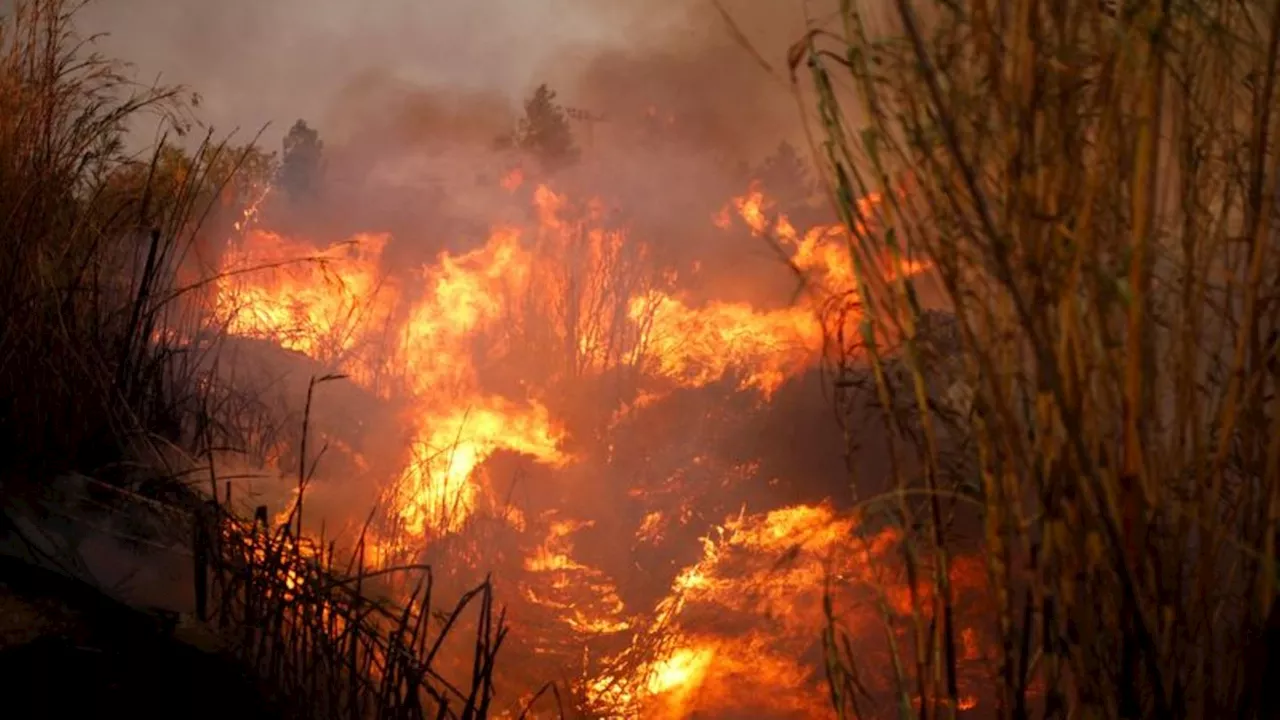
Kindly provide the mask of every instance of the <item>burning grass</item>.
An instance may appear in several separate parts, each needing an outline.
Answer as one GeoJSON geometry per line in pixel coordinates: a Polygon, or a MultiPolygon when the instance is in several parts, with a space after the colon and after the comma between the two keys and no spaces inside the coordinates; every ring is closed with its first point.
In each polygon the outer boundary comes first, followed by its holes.
{"type": "Polygon", "coordinates": [[[366,547],[360,543],[351,559],[340,561],[334,544],[297,536],[290,521],[272,528],[263,512],[247,523],[215,503],[204,519],[202,536],[197,542],[197,614],[231,637],[235,656],[259,675],[290,707],[303,708],[307,717],[488,717],[493,696],[493,676],[497,655],[507,631],[500,611],[496,610],[492,586],[486,582],[464,594],[451,611],[438,611],[434,579],[428,566],[383,567],[373,570],[365,562],[366,547]],[[471,640],[459,639],[467,632],[474,633],[471,640]]]}

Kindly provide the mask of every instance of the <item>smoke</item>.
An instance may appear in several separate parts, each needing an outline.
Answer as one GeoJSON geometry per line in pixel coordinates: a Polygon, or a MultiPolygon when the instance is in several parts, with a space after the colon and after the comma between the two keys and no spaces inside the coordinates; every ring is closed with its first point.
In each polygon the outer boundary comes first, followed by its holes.
{"type": "Polygon", "coordinates": [[[84,33],[108,32],[101,45],[106,52],[133,62],[144,80],[159,75],[199,91],[205,100],[204,117],[219,127],[256,127],[270,121],[287,124],[297,117],[317,117],[330,107],[337,92],[372,69],[426,85],[518,95],[532,82],[535,73],[567,45],[608,43],[607,30],[579,0],[487,0],[475,3],[386,0],[373,6],[340,0],[269,0],[251,3],[210,3],[199,0],[97,0],[84,9],[78,19],[84,33]]]}
{"type": "MultiPolygon", "coordinates": [[[[389,232],[397,239],[390,250],[393,262],[419,263],[443,249],[466,250],[461,238],[481,234],[513,204],[496,185],[512,161],[493,152],[495,137],[513,128],[525,99],[539,83],[549,83],[563,105],[598,116],[599,122],[574,124],[585,166],[556,181],[563,189],[621,200],[638,235],[651,242],[671,237],[677,265],[719,254],[719,246],[691,249],[681,236],[707,233],[707,219],[727,198],[745,189],[744,167],[773,151],[781,140],[800,140],[799,116],[784,71],[786,48],[804,33],[804,13],[801,4],[725,0],[658,0],[642,3],[613,0],[386,0],[373,5],[340,0],[263,0],[251,3],[210,3],[199,0],[93,0],[77,16],[83,34],[106,33],[98,42],[103,53],[132,62],[139,80],[182,84],[200,96],[198,116],[220,134],[238,129],[237,139],[247,140],[269,123],[259,142],[272,151],[296,119],[305,118],[325,142],[331,193],[300,230],[328,243],[356,232],[389,232]]],[[[748,263],[776,261],[763,251],[748,263]]]]}
{"type": "Polygon", "coordinates": [[[803,34],[803,18],[795,3],[723,3],[732,26],[711,1],[670,0],[646,5],[648,11],[683,18],[683,28],[670,27],[659,39],[597,53],[568,84],[574,96],[588,107],[603,114],[609,122],[623,124],[653,115],[685,146],[736,160],[755,160],[773,150],[781,139],[795,139],[799,128],[797,112],[785,74],[786,48],[803,34]]]}
{"type": "MultiPolygon", "coordinates": [[[[485,97],[485,106],[514,108],[541,81],[553,84],[566,102],[623,121],[652,105],[683,120],[690,140],[748,150],[754,131],[784,128],[795,113],[785,84],[769,78],[737,40],[711,0],[661,0],[643,3],[589,0],[386,0],[373,5],[341,0],[266,0],[250,3],[209,3],[202,0],[94,0],[77,17],[85,34],[105,33],[98,43],[105,53],[133,62],[140,80],[180,83],[201,94],[201,117],[219,129],[253,131],[271,122],[268,142],[275,142],[295,119],[305,117],[322,130],[349,129],[352,119],[368,115],[368,109],[351,107],[352,96],[387,86],[416,87],[432,96],[485,97]]],[[[725,0],[724,6],[759,53],[780,69],[787,45],[799,37],[804,27],[799,4],[725,0]]],[[[398,112],[394,92],[384,94],[387,112],[398,112]]],[[[455,125],[449,128],[467,137],[471,129],[455,125]]]]}
{"type": "Polygon", "coordinates": [[[804,34],[804,4],[737,0],[509,0],[386,0],[373,5],[341,0],[263,0],[251,3],[209,3],[202,0],[92,0],[77,17],[82,34],[103,34],[98,43],[103,53],[132,62],[139,80],[182,84],[200,96],[199,117],[221,135],[238,129],[237,139],[247,140],[268,123],[259,143],[274,151],[295,119],[304,118],[323,138],[335,197],[305,229],[328,242],[357,231],[392,232],[399,247],[410,241],[429,257],[442,248],[440,236],[458,238],[499,219],[511,199],[495,195],[496,181],[511,163],[493,152],[494,139],[515,125],[523,101],[539,83],[549,83],[564,106],[588,112],[600,121],[574,124],[589,167],[560,180],[565,189],[621,197],[646,239],[687,233],[690,218],[702,229],[717,205],[746,187],[743,167],[771,153],[782,140],[800,141],[800,119],[784,70],[787,47],[804,34]],[[642,141],[660,135],[661,149],[642,141]],[[436,234],[425,243],[411,235],[436,234]]]}

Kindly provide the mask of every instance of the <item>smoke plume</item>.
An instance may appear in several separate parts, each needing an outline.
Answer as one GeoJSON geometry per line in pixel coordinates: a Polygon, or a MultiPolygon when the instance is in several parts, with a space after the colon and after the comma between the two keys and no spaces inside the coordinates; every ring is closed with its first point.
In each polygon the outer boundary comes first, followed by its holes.
{"type": "Polygon", "coordinates": [[[487,124],[471,126],[461,104],[493,121],[501,109],[514,110],[537,83],[549,82],[566,102],[624,124],[652,107],[673,115],[689,141],[710,148],[752,153],[794,124],[795,109],[781,76],[786,47],[803,33],[803,17],[800,4],[725,0],[721,5],[733,19],[735,30],[710,0],[663,0],[641,3],[576,0],[482,0],[478,2],[387,0],[372,6],[341,0],[264,0],[252,3],[209,3],[198,0],[96,0],[80,12],[79,25],[86,34],[106,33],[99,43],[106,53],[133,62],[141,81],[161,80],[186,85],[202,97],[201,117],[218,128],[252,131],[271,122],[268,142],[275,143],[297,117],[307,118],[323,131],[360,133],[355,123],[380,113],[422,118],[424,104],[452,108],[434,128],[466,141],[487,124]],[[776,71],[771,79],[735,34],[740,33],[776,71]],[[405,96],[412,88],[433,99],[428,102],[405,96]]]}

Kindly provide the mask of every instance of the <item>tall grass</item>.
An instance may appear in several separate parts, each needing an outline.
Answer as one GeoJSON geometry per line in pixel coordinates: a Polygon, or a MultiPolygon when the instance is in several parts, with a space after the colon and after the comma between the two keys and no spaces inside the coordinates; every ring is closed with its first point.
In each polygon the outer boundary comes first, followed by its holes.
{"type": "MultiPolygon", "coordinates": [[[[893,694],[878,705],[904,716],[943,717],[957,713],[957,627],[947,571],[969,506],[976,506],[992,601],[977,622],[990,641],[989,713],[999,717],[1264,717],[1280,711],[1275,701],[1277,604],[1277,521],[1280,517],[1279,259],[1276,188],[1278,174],[1280,11],[1274,2],[1197,0],[1101,3],[1094,0],[871,4],[842,0],[834,25],[815,29],[790,53],[796,85],[813,91],[814,148],[824,163],[831,199],[849,229],[860,285],[861,333],[838,341],[844,375],[866,372],[891,435],[896,488],[879,502],[912,532],[903,557],[917,598],[893,694]],[[921,321],[930,292],[954,314],[957,340],[958,430],[973,450],[959,463],[953,458],[921,321]],[[869,257],[921,255],[934,265],[931,279],[887,279],[869,257]],[[873,192],[884,196],[869,218],[862,217],[857,200],[873,192]],[[883,337],[905,338],[892,358],[883,337]]],[[[857,682],[857,655],[842,642],[837,607],[826,640],[833,701],[842,718],[870,712],[857,682]]]]}
{"type": "Polygon", "coordinates": [[[429,565],[388,566],[374,559],[380,554],[363,532],[351,549],[342,552],[335,541],[303,535],[304,499],[315,465],[307,462],[306,442],[312,399],[317,386],[340,376],[325,376],[309,382],[296,499],[285,519],[273,528],[265,507],[259,507],[250,520],[234,514],[229,483],[220,499],[217,489],[197,517],[195,543],[197,617],[222,629],[236,656],[266,682],[283,706],[301,717],[402,718],[456,718],[467,720],[488,717],[494,697],[494,672],[498,652],[507,634],[503,612],[496,607],[493,587],[487,580],[463,595],[450,610],[439,610],[435,579],[429,565]]]}
{"type": "Polygon", "coordinates": [[[0,260],[0,311],[7,320],[0,331],[0,429],[10,441],[2,475],[8,481],[33,480],[70,469],[97,471],[144,451],[151,440],[181,442],[183,415],[192,412],[199,360],[158,334],[162,328],[175,326],[178,268],[183,264],[207,204],[200,203],[227,180],[209,175],[210,160],[228,149],[206,140],[194,154],[193,169],[161,203],[156,195],[158,154],[148,162],[128,155],[123,141],[129,125],[149,118],[177,133],[191,130],[178,88],[138,86],[128,79],[125,66],[91,52],[91,41],[75,34],[71,17],[80,4],[55,0],[30,0],[13,4],[12,14],[0,19],[0,230],[6,249],[0,260]]]}

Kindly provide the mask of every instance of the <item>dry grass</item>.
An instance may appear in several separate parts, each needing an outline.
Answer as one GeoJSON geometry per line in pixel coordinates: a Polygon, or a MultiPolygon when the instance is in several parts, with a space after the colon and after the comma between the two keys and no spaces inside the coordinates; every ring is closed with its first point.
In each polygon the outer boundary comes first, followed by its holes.
{"type": "Polygon", "coordinates": [[[306,426],[315,387],[337,376],[312,379],[308,392],[296,501],[284,521],[272,528],[264,506],[248,522],[231,512],[230,482],[220,503],[216,493],[198,516],[195,546],[197,616],[222,630],[235,654],[281,695],[286,707],[299,708],[302,717],[401,718],[460,718],[466,720],[488,717],[494,694],[493,677],[497,654],[507,633],[502,611],[495,608],[494,591],[488,580],[464,595],[449,612],[439,611],[431,567],[423,565],[388,567],[371,559],[379,554],[362,533],[351,553],[340,557],[336,542],[305,537],[302,528],[305,493],[315,466],[306,462],[306,426]]]}
{"type": "MultiPolygon", "coordinates": [[[[1271,2],[992,2],[871,5],[844,0],[835,27],[813,32],[791,53],[796,82],[817,92],[815,149],[824,160],[833,202],[855,237],[850,251],[860,261],[862,333],[838,347],[847,374],[866,357],[893,444],[897,490],[883,501],[914,534],[904,559],[917,583],[939,589],[918,606],[901,656],[898,689],[888,705],[902,716],[950,717],[957,704],[955,609],[949,600],[948,565],[967,506],[977,506],[992,602],[980,629],[990,635],[992,714],[1001,717],[1257,717],[1276,712],[1264,633],[1277,622],[1277,521],[1280,515],[1280,399],[1277,383],[1278,248],[1276,208],[1280,12],[1271,2]],[[958,424],[974,448],[966,463],[949,461],[940,412],[930,401],[930,367],[918,335],[926,280],[886,281],[867,257],[921,255],[933,263],[938,292],[957,319],[966,399],[958,424]],[[864,232],[856,200],[874,191],[885,195],[864,232]],[[884,337],[901,335],[902,374],[890,375],[884,337]]],[[[842,651],[837,607],[827,641],[833,701],[843,717],[870,712],[856,688],[856,656],[842,651]]]]}
{"type": "Polygon", "coordinates": [[[181,327],[187,337],[211,338],[217,331],[181,315],[191,308],[177,301],[192,289],[180,284],[200,223],[234,171],[233,151],[224,143],[202,142],[184,172],[161,177],[163,151],[142,162],[124,151],[126,126],[151,118],[178,135],[191,130],[178,88],[135,86],[118,63],[91,53],[91,42],[75,35],[71,17],[80,3],[34,0],[16,3],[0,25],[0,229],[7,249],[0,261],[0,310],[9,320],[0,332],[0,424],[15,451],[5,455],[5,479],[38,478],[73,468],[93,473],[143,452],[152,442],[183,443],[184,421],[199,408],[198,379],[212,344],[182,345],[160,330],[181,327]]]}

